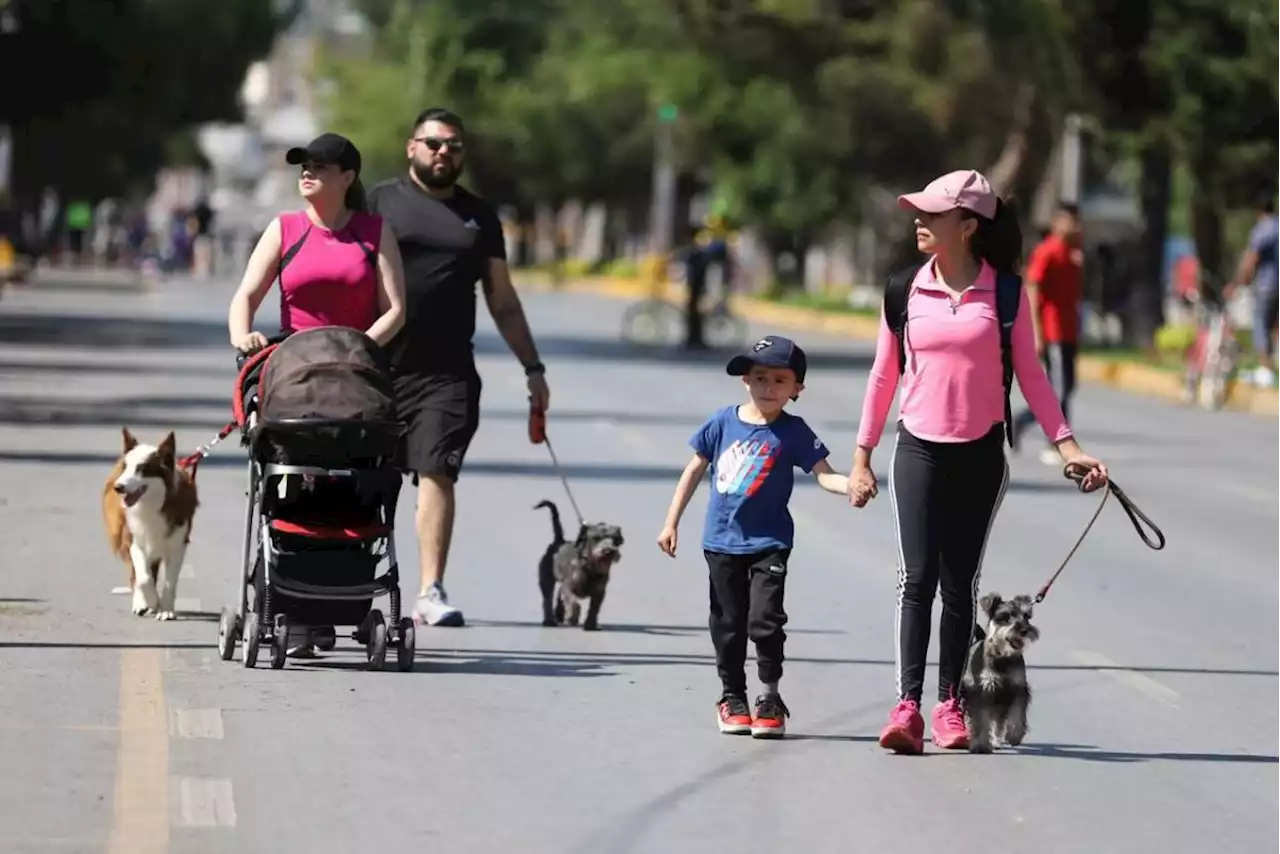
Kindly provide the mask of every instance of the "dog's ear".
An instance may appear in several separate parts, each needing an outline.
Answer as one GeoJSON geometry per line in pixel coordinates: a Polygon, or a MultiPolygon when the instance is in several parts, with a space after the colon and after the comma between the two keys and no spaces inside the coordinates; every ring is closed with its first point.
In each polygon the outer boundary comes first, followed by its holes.
{"type": "Polygon", "coordinates": [[[171,467],[175,464],[176,454],[176,438],[174,432],[170,431],[161,442],[157,449],[157,453],[161,460],[167,465],[171,467]]]}
{"type": "Polygon", "coordinates": [[[584,523],[580,528],[576,537],[575,544],[580,547],[585,543],[588,535],[589,527],[584,523]]]}
{"type": "Polygon", "coordinates": [[[987,593],[979,599],[979,604],[983,611],[989,617],[994,617],[994,612],[1003,602],[1002,597],[997,593],[987,593]]]}
{"type": "Polygon", "coordinates": [[[127,453],[135,447],[138,443],[136,438],[127,427],[122,427],[123,448],[125,453],[127,453]]]}

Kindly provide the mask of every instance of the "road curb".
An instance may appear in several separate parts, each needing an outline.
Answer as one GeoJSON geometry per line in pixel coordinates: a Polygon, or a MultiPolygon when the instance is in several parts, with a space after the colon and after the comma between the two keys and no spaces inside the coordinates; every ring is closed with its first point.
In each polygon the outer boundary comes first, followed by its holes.
{"type": "MultiPolygon", "coordinates": [[[[736,296],[733,300],[735,310],[745,319],[755,323],[849,337],[856,340],[875,340],[878,334],[879,320],[866,316],[836,313],[774,303],[752,297],[736,296]]],[[[1180,375],[1145,365],[1082,356],[1079,360],[1077,374],[1080,381],[1109,387],[1127,393],[1179,402],[1183,400],[1183,381],[1180,375]]],[[[652,287],[636,278],[616,277],[579,277],[556,284],[547,273],[517,273],[521,288],[538,292],[582,293],[621,299],[637,299],[652,295],[652,287]]],[[[1272,418],[1280,415],[1280,392],[1236,383],[1230,389],[1225,409],[1272,418]]],[[[684,288],[668,282],[659,292],[669,300],[684,300],[684,288]]]]}

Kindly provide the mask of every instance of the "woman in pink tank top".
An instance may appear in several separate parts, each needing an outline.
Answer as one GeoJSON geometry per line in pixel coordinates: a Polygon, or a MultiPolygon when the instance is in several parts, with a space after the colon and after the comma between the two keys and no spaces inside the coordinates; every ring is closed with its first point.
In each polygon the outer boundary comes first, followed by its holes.
{"type": "Polygon", "coordinates": [[[281,331],[287,333],[324,326],[346,326],[361,330],[384,346],[404,325],[404,276],[397,242],[382,218],[364,211],[364,192],[358,178],[362,158],[352,142],[336,134],[323,134],[304,148],[289,149],[285,161],[300,168],[299,187],[307,208],[278,216],[269,224],[251,255],[242,282],[232,299],[228,320],[231,345],[245,353],[266,347],[267,337],[251,330],[253,316],[278,276],[280,284],[281,331]]]}
{"type": "MultiPolygon", "coordinates": [[[[882,747],[906,754],[923,752],[924,721],[920,711],[933,599],[941,586],[938,703],[932,711],[932,738],[938,748],[965,749],[970,745],[959,690],[966,655],[977,630],[976,609],[983,553],[1008,482],[1008,467],[1003,448],[1005,407],[997,285],[998,276],[1014,286],[1021,257],[1021,231],[1015,216],[978,171],[966,170],[943,175],[920,192],[899,197],[899,206],[915,213],[917,248],[930,257],[906,286],[902,392],[889,481],[899,549],[899,573],[896,628],[897,703],[879,740],[882,747]]],[[[1082,487],[1089,492],[1107,484],[1106,467],[1079,449],[1038,356],[1025,293],[1021,293],[1010,340],[1014,375],[1039,424],[1065,461],[1089,470],[1082,487]]],[[[869,465],[899,384],[899,340],[882,314],[876,353],[865,397],[850,483],[850,501],[860,508],[877,494],[877,480],[869,465]]]]}

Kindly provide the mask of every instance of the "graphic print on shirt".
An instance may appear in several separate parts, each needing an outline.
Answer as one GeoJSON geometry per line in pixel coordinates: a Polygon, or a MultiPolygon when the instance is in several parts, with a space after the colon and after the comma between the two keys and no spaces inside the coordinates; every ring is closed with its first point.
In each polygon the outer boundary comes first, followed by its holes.
{"type": "Polygon", "coordinates": [[[763,485],[778,457],[778,446],[764,441],[751,441],[735,440],[720,456],[716,463],[716,476],[715,489],[721,494],[751,496],[763,485]]]}

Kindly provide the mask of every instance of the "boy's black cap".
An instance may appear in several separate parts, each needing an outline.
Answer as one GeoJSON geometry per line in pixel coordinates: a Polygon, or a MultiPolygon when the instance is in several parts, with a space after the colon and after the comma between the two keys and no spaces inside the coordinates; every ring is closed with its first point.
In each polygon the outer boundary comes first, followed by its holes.
{"type": "Polygon", "coordinates": [[[354,144],[341,135],[333,133],[325,133],[312,140],[307,146],[290,148],[286,154],[286,162],[290,165],[300,165],[306,162],[327,165],[337,165],[342,171],[353,171],[359,174],[362,163],[361,156],[354,144]]]}
{"type": "Polygon", "coordinates": [[[760,365],[773,368],[790,368],[795,373],[797,381],[803,384],[807,367],[807,359],[803,350],[792,340],[781,336],[771,335],[759,340],[747,350],[731,359],[725,369],[730,376],[742,376],[747,374],[753,365],[760,365]]]}

